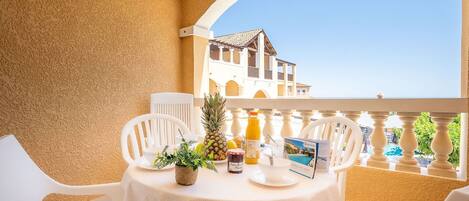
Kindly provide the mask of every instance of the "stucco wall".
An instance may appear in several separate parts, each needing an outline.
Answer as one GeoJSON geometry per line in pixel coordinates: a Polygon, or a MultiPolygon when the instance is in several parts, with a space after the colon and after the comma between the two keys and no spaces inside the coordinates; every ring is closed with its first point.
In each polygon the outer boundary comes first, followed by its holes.
{"type": "Polygon", "coordinates": [[[44,1],[0,1],[0,135],[11,133],[15,134],[32,158],[45,172],[58,181],[70,184],[86,184],[117,181],[121,178],[126,166],[121,157],[119,139],[121,127],[132,117],[149,111],[149,99],[151,93],[161,91],[182,91],[181,41],[177,34],[182,22],[182,2],[177,0],[109,1],[82,0],[78,1],[44,1]]]}
{"type": "Polygon", "coordinates": [[[443,201],[450,191],[452,190],[469,184],[468,183],[444,178],[417,175],[417,174],[398,172],[365,167],[360,167],[356,166],[350,170],[347,176],[346,200],[349,201],[443,201]]]}

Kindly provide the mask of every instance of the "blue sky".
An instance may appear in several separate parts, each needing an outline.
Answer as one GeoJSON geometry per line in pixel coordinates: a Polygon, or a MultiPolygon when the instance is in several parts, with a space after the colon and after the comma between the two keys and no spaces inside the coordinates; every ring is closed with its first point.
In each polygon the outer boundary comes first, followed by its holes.
{"type": "Polygon", "coordinates": [[[212,28],[216,35],[225,34],[258,28],[263,28],[276,49],[279,58],[297,63],[298,81],[312,85],[312,96],[317,97],[374,97],[381,90],[387,98],[438,97],[459,97],[460,89],[460,47],[461,25],[461,0],[349,0],[291,0],[287,1],[257,0],[238,0],[216,23],[212,28]]]}

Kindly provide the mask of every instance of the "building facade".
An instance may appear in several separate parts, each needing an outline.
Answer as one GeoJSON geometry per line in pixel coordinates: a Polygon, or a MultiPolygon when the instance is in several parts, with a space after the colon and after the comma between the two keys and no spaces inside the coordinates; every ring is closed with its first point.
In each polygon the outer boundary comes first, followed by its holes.
{"type": "Polygon", "coordinates": [[[297,97],[296,68],[296,64],[277,58],[277,53],[263,29],[252,30],[215,37],[209,40],[210,53],[208,56],[208,65],[210,82],[209,87],[210,94],[219,91],[223,96],[246,98],[264,98],[293,97],[297,97]]]}

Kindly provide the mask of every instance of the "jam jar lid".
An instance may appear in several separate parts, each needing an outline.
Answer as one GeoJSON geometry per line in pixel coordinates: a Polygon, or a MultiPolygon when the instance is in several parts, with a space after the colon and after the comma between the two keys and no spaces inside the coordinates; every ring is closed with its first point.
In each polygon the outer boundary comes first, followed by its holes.
{"type": "Polygon", "coordinates": [[[244,153],[245,153],[243,149],[238,148],[236,149],[232,149],[228,150],[228,152],[226,153],[233,155],[244,155],[244,153]]]}

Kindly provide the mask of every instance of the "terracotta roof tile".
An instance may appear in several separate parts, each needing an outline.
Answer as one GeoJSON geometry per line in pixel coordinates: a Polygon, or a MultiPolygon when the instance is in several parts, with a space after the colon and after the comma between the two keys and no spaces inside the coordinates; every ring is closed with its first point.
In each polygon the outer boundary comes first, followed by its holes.
{"type": "Polygon", "coordinates": [[[259,28],[253,30],[235,33],[216,37],[213,39],[214,41],[227,44],[240,47],[246,47],[251,40],[256,37],[259,33],[263,32],[263,29],[259,28]]]}

